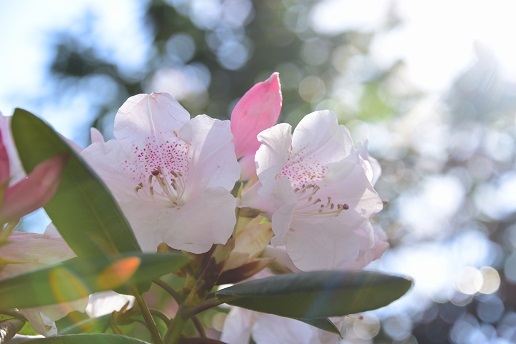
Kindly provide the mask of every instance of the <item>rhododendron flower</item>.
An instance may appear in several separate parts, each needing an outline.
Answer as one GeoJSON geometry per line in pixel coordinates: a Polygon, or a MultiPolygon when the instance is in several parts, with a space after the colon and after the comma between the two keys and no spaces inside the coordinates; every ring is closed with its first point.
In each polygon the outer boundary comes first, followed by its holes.
{"type": "MultiPolygon", "coordinates": [[[[249,343],[251,338],[255,344],[274,344],[278,343],[287,344],[322,344],[339,343],[340,337],[336,334],[318,329],[301,321],[265,313],[260,313],[237,307],[232,307],[225,320],[224,327],[222,332],[221,339],[224,343],[233,344],[249,343]]],[[[337,327],[340,327],[343,322],[342,318],[338,319],[332,319],[337,327]]]]}
{"type": "Polygon", "coordinates": [[[67,161],[67,157],[63,155],[56,156],[37,165],[28,177],[24,178],[21,169],[10,133],[8,125],[10,119],[3,117],[0,112],[0,224],[4,224],[11,221],[14,221],[31,212],[41,207],[49,201],[56,191],[60,181],[61,173],[67,161]],[[17,182],[13,184],[13,176],[16,178],[17,182]]]}
{"type": "Polygon", "coordinates": [[[142,248],[147,251],[156,251],[157,244],[164,242],[174,248],[195,253],[205,253],[214,244],[225,244],[232,232],[236,221],[234,210],[237,202],[230,192],[240,175],[240,168],[236,159],[229,121],[216,120],[204,115],[191,119],[187,111],[170,95],[162,93],[136,95],[128,99],[119,110],[115,118],[114,131],[115,139],[106,142],[95,132],[94,142],[82,152],[83,157],[89,162],[111,190],[129,221],[142,248]]]}
{"type": "Polygon", "coordinates": [[[339,125],[335,114],[329,111],[318,111],[308,115],[301,120],[293,134],[289,124],[279,124],[260,133],[257,139],[262,143],[256,154],[257,174],[260,181],[243,194],[242,205],[256,208],[263,211],[271,218],[274,236],[271,241],[273,245],[285,245],[296,266],[302,270],[342,268],[358,257],[360,250],[359,237],[355,231],[365,232],[366,236],[373,238],[373,233],[370,227],[364,224],[372,214],[382,209],[382,202],[371,184],[372,176],[364,167],[368,166],[354,144],[346,127],[339,125]]]}
{"type": "Polygon", "coordinates": [[[273,126],[277,121],[280,114],[282,103],[282,99],[281,90],[278,73],[273,73],[268,79],[253,86],[239,101],[234,108],[231,115],[231,130],[233,134],[236,153],[242,167],[242,179],[248,179],[256,174],[254,158],[256,152],[260,145],[258,141],[257,136],[260,132],[273,126]]]}

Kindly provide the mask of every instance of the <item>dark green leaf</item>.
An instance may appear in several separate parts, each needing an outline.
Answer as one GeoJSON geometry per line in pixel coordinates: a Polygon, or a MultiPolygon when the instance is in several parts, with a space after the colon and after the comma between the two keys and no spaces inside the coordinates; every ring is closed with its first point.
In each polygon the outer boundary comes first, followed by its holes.
{"type": "Polygon", "coordinates": [[[316,271],[281,275],[245,282],[219,291],[215,294],[220,300],[231,305],[237,306],[261,312],[294,318],[322,318],[334,316],[340,316],[362,312],[382,307],[399,298],[406,293],[412,284],[411,279],[374,272],[360,271],[316,271]]]}
{"type": "Polygon", "coordinates": [[[325,331],[333,333],[339,335],[341,338],[342,336],[340,331],[337,327],[330,319],[326,318],[306,318],[302,319],[296,319],[298,320],[306,323],[312,326],[316,327],[325,331]]]}
{"type": "Polygon", "coordinates": [[[0,280],[0,309],[17,308],[23,308],[48,305],[70,301],[86,297],[91,293],[108,290],[118,289],[123,292],[122,286],[132,285],[152,280],[167,273],[175,271],[187,263],[188,258],[181,254],[176,253],[158,254],[138,254],[127,254],[113,258],[101,256],[96,258],[83,258],[79,257],[57,264],[27,273],[0,280]]]}
{"type": "Polygon", "coordinates": [[[129,337],[119,335],[109,334],[77,334],[75,335],[67,335],[44,338],[36,339],[27,343],[40,344],[150,344],[141,340],[129,337]]]}
{"type": "Polygon", "coordinates": [[[58,191],[52,199],[44,208],[64,239],[79,257],[96,256],[107,253],[141,252],[140,247],[129,224],[112,196],[104,184],[72,148],[53,129],[40,119],[25,110],[16,109],[13,116],[11,125],[15,143],[24,168],[29,173],[34,169],[36,165],[49,158],[61,153],[68,153],[70,157],[64,170],[58,191]]]}

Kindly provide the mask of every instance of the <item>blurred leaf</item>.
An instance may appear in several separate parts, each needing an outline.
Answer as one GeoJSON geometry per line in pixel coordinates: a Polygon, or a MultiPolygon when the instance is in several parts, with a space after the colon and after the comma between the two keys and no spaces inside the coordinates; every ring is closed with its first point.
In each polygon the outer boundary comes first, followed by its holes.
{"type": "Polygon", "coordinates": [[[395,115],[396,113],[395,109],[388,102],[389,99],[383,94],[380,81],[371,81],[363,85],[364,87],[359,102],[359,113],[358,117],[367,121],[383,120],[388,119],[395,115]]]}
{"type": "Polygon", "coordinates": [[[36,339],[28,342],[28,343],[39,344],[106,344],[148,344],[150,343],[137,339],[120,335],[108,334],[77,334],[75,335],[67,335],[36,339]]]}
{"type": "Polygon", "coordinates": [[[114,258],[109,258],[101,256],[96,258],[83,258],[79,257],[57,264],[27,273],[0,280],[0,309],[17,308],[24,308],[48,305],[71,301],[85,297],[94,292],[109,290],[129,284],[136,284],[149,281],[179,268],[187,263],[188,258],[180,254],[139,254],[128,254],[114,258]],[[105,271],[112,271],[107,282],[105,271]],[[124,271],[119,270],[122,266],[124,271]]]}
{"type": "Polygon", "coordinates": [[[85,257],[108,253],[141,252],[140,247],[129,224],[119,208],[113,197],[100,179],[70,146],[65,141],[62,137],[43,121],[25,110],[16,109],[12,119],[12,130],[15,143],[24,168],[29,173],[41,162],[60,153],[68,153],[70,158],[63,172],[61,181],[58,191],[52,199],[44,208],[64,239],[79,257],[85,257]]]}
{"type": "Polygon", "coordinates": [[[25,324],[25,321],[20,319],[14,318],[10,318],[12,319],[8,319],[0,321],[0,343],[5,343],[9,341],[16,334],[22,329],[25,324]]]}
{"type": "Polygon", "coordinates": [[[341,332],[340,331],[337,327],[330,319],[326,318],[300,318],[299,321],[306,323],[310,325],[328,332],[333,333],[338,335],[342,338],[341,332]]]}
{"type": "Polygon", "coordinates": [[[245,308],[256,311],[294,318],[322,318],[334,316],[341,316],[375,309],[385,306],[404,295],[412,285],[412,281],[407,278],[388,275],[376,272],[358,271],[317,271],[280,275],[242,283],[218,291],[216,295],[220,300],[231,305],[245,308]]]}
{"type": "Polygon", "coordinates": [[[68,314],[64,317],[56,321],[56,326],[60,335],[76,334],[85,333],[104,333],[109,326],[110,321],[112,317],[112,314],[108,314],[94,318],[90,318],[87,314],[81,312],[75,311],[68,314]]]}

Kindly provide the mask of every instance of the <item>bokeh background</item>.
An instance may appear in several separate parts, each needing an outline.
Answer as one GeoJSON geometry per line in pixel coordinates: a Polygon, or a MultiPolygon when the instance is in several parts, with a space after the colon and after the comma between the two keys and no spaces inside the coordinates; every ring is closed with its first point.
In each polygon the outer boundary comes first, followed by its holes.
{"type": "MultiPolygon", "coordinates": [[[[515,159],[516,119],[516,49],[514,45],[516,4],[512,1],[442,0],[319,0],[141,0],[112,1],[92,0],[20,0],[0,2],[0,109],[9,116],[15,107],[23,107],[46,119],[63,134],[84,146],[88,144],[89,127],[96,126],[109,138],[116,109],[131,95],[143,92],[164,91],[171,93],[194,115],[204,113],[227,120],[233,105],[253,84],[279,71],[284,99],[280,120],[296,125],[305,114],[318,109],[332,109],[350,129],[356,141],[368,139],[371,154],[379,160],[384,170],[376,189],[389,204],[376,219],[388,233],[391,249],[369,269],[411,275],[416,285],[408,296],[386,308],[346,319],[345,343],[516,343],[516,182],[515,159]]],[[[23,220],[23,230],[44,230],[44,214],[38,212],[23,220]]]]}

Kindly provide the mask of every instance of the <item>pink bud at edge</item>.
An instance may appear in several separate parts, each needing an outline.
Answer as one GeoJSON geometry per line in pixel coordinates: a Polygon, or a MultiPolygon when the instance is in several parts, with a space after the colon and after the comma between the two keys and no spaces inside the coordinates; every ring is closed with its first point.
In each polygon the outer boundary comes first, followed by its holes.
{"type": "Polygon", "coordinates": [[[281,110],[282,102],[282,97],[278,73],[273,73],[268,79],[253,86],[240,100],[236,105],[231,115],[231,130],[233,134],[237,159],[247,155],[252,155],[253,157],[260,145],[257,139],[257,135],[262,131],[273,126],[277,121],[281,110]]]}
{"type": "Polygon", "coordinates": [[[44,161],[37,165],[27,178],[8,188],[5,192],[2,207],[0,210],[0,221],[4,223],[18,219],[27,214],[41,207],[49,201],[55,193],[59,185],[62,172],[68,159],[68,154],[61,154],[44,161]]]}

